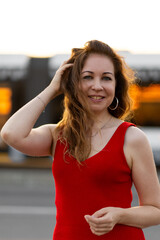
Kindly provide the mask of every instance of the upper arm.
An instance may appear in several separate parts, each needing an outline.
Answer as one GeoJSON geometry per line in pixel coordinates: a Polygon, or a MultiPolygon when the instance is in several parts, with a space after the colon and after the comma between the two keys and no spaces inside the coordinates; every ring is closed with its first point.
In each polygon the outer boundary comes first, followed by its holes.
{"type": "Polygon", "coordinates": [[[22,140],[18,143],[17,142],[17,146],[12,146],[14,147],[20,151],[28,155],[33,156],[47,156],[52,155],[52,150],[55,142],[54,135],[54,131],[56,127],[56,125],[54,124],[45,124],[47,125],[43,125],[37,128],[33,128],[28,136],[22,140]]]}
{"type": "Polygon", "coordinates": [[[151,148],[148,140],[144,133],[139,129],[134,127],[132,127],[127,130],[126,136],[127,134],[126,139],[127,143],[126,144],[128,148],[128,152],[130,153],[130,157],[132,161],[132,178],[138,194],[141,206],[142,205],[151,205],[155,206],[160,207],[160,187],[156,170],[156,168],[153,156],[152,150],[151,148]]]}

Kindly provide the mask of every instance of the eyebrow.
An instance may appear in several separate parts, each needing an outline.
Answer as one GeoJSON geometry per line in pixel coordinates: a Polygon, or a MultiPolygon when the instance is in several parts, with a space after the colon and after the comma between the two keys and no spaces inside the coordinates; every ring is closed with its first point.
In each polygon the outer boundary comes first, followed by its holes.
{"type": "MultiPolygon", "coordinates": [[[[114,75],[112,72],[103,72],[103,74],[109,74],[114,75]]],[[[82,74],[87,72],[93,74],[93,72],[91,71],[85,71],[80,74],[82,74]]]]}
{"type": "Polygon", "coordinates": [[[85,71],[80,74],[82,74],[87,72],[93,74],[93,72],[91,71],[85,71]]]}

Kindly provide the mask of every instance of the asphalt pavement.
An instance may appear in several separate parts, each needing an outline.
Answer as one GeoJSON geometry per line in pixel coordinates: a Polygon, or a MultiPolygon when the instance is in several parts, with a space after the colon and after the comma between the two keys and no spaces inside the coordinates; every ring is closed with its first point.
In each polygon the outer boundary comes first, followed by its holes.
{"type": "MultiPolygon", "coordinates": [[[[11,168],[9,169],[5,168],[1,168],[0,171],[0,240],[52,240],[53,232],[56,220],[55,218],[56,214],[55,203],[54,205],[55,193],[54,183],[53,179],[51,169],[21,169],[11,168]]],[[[160,226],[150,227],[151,228],[143,229],[147,240],[160,240],[160,226]]],[[[137,195],[133,187],[133,206],[138,204],[138,200],[137,195]]],[[[160,178],[160,170],[157,170],[159,178],[160,178]]]]}

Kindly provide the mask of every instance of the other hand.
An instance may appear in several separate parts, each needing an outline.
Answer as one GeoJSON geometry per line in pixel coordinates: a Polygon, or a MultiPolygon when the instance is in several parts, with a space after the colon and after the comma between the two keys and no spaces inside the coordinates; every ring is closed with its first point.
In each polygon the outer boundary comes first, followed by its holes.
{"type": "Polygon", "coordinates": [[[114,227],[119,221],[120,217],[120,214],[122,210],[121,208],[109,207],[105,207],[107,208],[103,208],[97,211],[92,215],[86,215],[84,216],[86,220],[89,225],[92,232],[94,234],[98,236],[104,235],[105,234],[111,231],[114,227]]]}

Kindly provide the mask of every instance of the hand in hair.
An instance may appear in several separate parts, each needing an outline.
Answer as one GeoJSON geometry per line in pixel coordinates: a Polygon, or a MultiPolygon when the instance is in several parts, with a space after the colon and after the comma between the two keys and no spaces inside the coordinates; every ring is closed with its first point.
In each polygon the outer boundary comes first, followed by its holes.
{"type": "MultiPolygon", "coordinates": [[[[68,69],[68,68],[73,66],[73,63],[67,63],[67,61],[65,61],[58,69],[49,86],[50,87],[53,89],[54,89],[54,93],[56,93],[56,96],[61,94],[63,93],[61,87],[61,83],[63,75],[66,69],[68,69]]],[[[54,95],[55,97],[55,94],[54,95]]]]}

